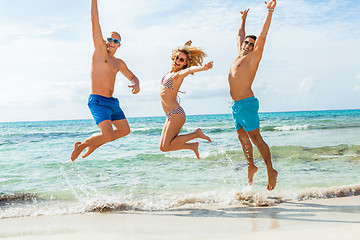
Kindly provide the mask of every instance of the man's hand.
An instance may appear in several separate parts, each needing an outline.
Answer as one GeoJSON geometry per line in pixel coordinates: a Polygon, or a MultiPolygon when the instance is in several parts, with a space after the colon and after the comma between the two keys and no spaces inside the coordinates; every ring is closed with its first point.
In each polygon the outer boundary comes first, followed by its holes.
{"type": "Polygon", "coordinates": [[[276,0],[271,0],[268,4],[266,1],[264,2],[266,5],[267,9],[275,9],[277,2],[276,4],[276,0]]]}
{"type": "Polygon", "coordinates": [[[213,66],[213,61],[212,61],[208,63],[203,66],[203,70],[208,70],[212,68],[213,66]]]}
{"type": "Polygon", "coordinates": [[[249,9],[239,12],[242,14],[242,20],[246,20],[247,16],[247,14],[249,11],[249,9]]]}
{"type": "Polygon", "coordinates": [[[140,90],[140,88],[139,83],[135,83],[134,85],[130,85],[127,87],[132,88],[132,94],[137,94],[140,90]]]}
{"type": "Polygon", "coordinates": [[[183,45],[186,46],[191,46],[192,42],[190,39],[189,41],[188,41],[183,45]]]}

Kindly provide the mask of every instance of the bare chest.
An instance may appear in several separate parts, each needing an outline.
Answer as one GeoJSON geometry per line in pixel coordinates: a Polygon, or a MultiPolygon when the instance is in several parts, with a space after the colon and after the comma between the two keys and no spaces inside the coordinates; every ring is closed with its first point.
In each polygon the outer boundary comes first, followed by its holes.
{"type": "Polygon", "coordinates": [[[236,59],[234,61],[231,66],[230,71],[230,75],[235,76],[233,77],[240,75],[253,75],[254,71],[255,73],[258,67],[258,62],[254,62],[249,56],[242,56],[244,57],[239,57],[236,59]]]}
{"type": "Polygon", "coordinates": [[[108,59],[104,58],[106,59],[98,59],[98,60],[93,62],[95,68],[100,69],[98,70],[104,71],[108,73],[116,73],[118,72],[120,67],[119,63],[115,61],[112,59],[108,59]]]}
{"type": "Polygon", "coordinates": [[[93,71],[101,71],[103,75],[104,74],[115,74],[119,71],[120,67],[120,63],[119,62],[116,58],[108,56],[104,56],[99,54],[94,53],[93,58],[92,65],[93,71]]]}
{"type": "Polygon", "coordinates": [[[249,65],[249,58],[246,58],[246,56],[242,57],[237,57],[233,62],[231,66],[231,71],[234,72],[239,71],[239,69],[243,68],[247,68],[249,65]]]}

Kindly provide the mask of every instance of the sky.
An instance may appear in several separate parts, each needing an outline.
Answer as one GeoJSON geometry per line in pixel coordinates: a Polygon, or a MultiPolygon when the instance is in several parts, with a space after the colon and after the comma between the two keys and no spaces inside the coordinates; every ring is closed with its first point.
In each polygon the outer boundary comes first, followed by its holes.
{"type": "MultiPolygon", "coordinates": [[[[171,68],[171,50],[191,40],[195,46],[201,47],[207,54],[204,62],[214,61],[213,69],[195,74],[186,78],[180,90],[188,92],[180,95],[182,106],[188,115],[231,113],[231,101],[227,79],[230,66],[237,56],[236,35],[241,19],[240,11],[250,8],[246,25],[246,34],[258,35],[266,15],[266,5],[260,0],[185,0],[181,1],[165,0],[98,0],[100,22],[105,39],[113,31],[118,31],[122,37],[122,44],[115,56],[125,61],[128,67],[140,80],[141,90],[137,95],[131,94],[130,83],[120,72],[117,76],[114,97],[119,98],[121,106],[127,117],[163,116],[159,94],[160,80],[171,68]]],[[[87,106],[87,99],[90,93],[90,67],[93,50],[90,15],[91,0],[0,0],[0,122],[87,119],[92,118],[87,106]]],[[[360,109],[360,0],[278,0],[265,46],[264,53],[252,88],[260,103],[260,112],[348,109],[360,109]]]]}

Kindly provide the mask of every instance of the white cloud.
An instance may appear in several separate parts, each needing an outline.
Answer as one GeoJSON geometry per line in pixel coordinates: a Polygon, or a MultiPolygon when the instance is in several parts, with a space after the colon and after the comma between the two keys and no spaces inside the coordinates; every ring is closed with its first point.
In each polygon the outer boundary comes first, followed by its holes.
{"type": "MultiPolygon", "coordinates": [[[[358,84],[357,84],[351,88],[351,91],[357,92],[360,91],[360,85],[358,84]]],[[[359,79],[360,81],[360,74],[358,74],[355,78],[355,79],[359,79]]]]}
{"type": "Polygon", "coordinates": [[[311,77],[305,77],[299,84],[299,91],[303,93],[306,93],[312,90],[314,84],[315,78],[311,77]]]}
{"type": "MultiPolygon", "coordinates": [[[[230,99],[227,78],[230,65],[237,55],[236,44],[236,32],[241,20],[240,10],[250,8],[246,29],[247,33],[258,34],[263,23],[266,11],[262,2],[246,1],[224,1],[216,0],[204,1],[143,0],[127,1],[104,0],[99,2],[100,20],[104,35],[113,30],[119,31],[123,38],[122,46],[117,54],[140,79],[142,88],[140,94],[133,96],[127,86],[129,82],[120,73],[117,79],[115,92],[128,116],[159,115],[163,114],[159,100],[159,82],[163,75],[170,70],[170,57],[172,49],[191,39],[194,45],[202,47],[208,55],[204,62],[214,60],[214,68],[207,72],[199,73],[185,79],[182,89],[189,93],[181,97],[186,111],[193,114],[216,113],[227,113],[230,99]],[[205,102],[212,102],[211,106],[205,102]]],[[[278,4],[268,36],[263,57],[253,87],[255,94],[258,98],[266,100],[262,102],[262,111],[321,109],[331,108],[335,100],[330,93],[337,92],[344,100],[336,105],[345,108],[349,102],[358,102],[359,82],[360,76],[358,72],[360,49],[358,44],[360,19],[358,12],[360,5],[349,1],[330,0],[318,2],[303,0],[281,0],[278,4]],[[338,13],[346,9],[347,16],[338,13]],[[351,88],[354,94],[347,94],[351,88]]],[[[1,54],[0,63],[1,74],[0,79],[0,121],[38,119],[38,120],[57,119],[90,118],[86,104],[86,100],[90,90],[90,64],[93,47],[91,42],[90,1],[73,1],[72,9],[80,10],[70,14],[67,8],[58,8],[55,14],[45,15],[50,9],[38,9],[44,16],[22,18],[24,14],[19,14],[11,1],[7,1],[6,14],[2,14],[0,24],[0,50],[1,54]],[[19,118],[18,111],[25,111],[29,113],[19,118]],[[28,109],[36,109],[36,115],[32,116],[28,109]],[[49,112],[50,102],[54,110],[49,112]]]]}
{"type": "Polygon", "coordinates": [[[351,90],[352,91],[356,91],[354,92],[359,91],[360,91],[360,85],[358,85],[354,86],[351,90]]]}

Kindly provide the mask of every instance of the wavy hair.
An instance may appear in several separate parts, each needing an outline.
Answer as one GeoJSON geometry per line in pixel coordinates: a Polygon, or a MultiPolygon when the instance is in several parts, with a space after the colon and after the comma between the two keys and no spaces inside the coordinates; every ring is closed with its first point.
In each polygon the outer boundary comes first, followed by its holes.
{"type": "Polygon", "coordinates": [[[187,57],[187,63],[188,64],[184,65],[184,69],[189,68],[187,67],[202,65],[203,61],[203,58],[206,57],[206,53],[202,51],[203,50],[197,47],[190,46],[184,45],[186,46],[176,48],[172,51],[172,55],[171,59],[173,62],[176,58],[178,52],[183,52],[187,57]]]}

